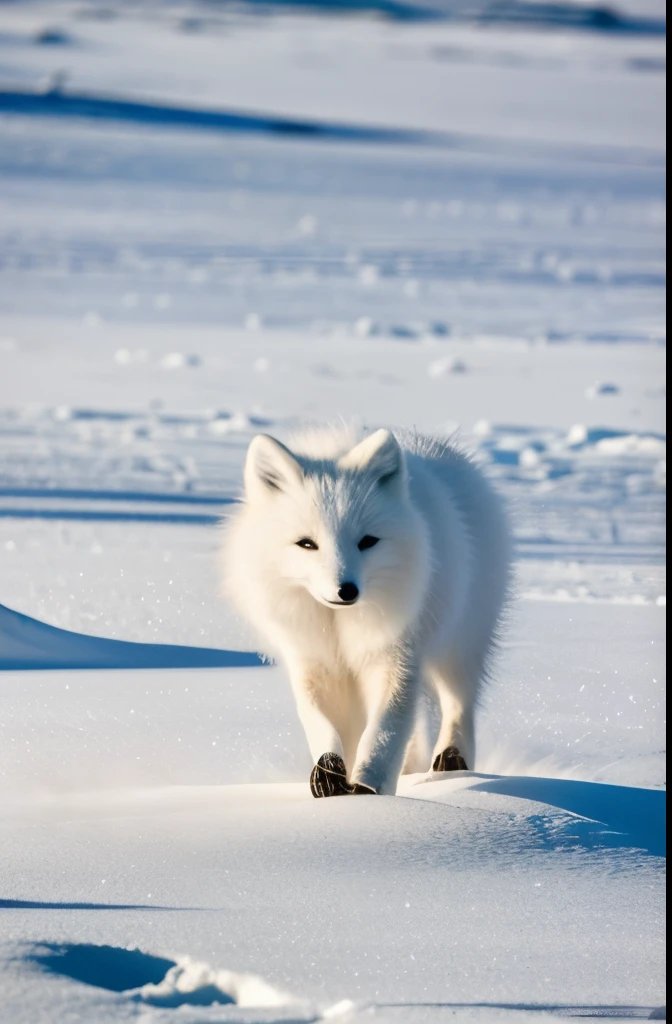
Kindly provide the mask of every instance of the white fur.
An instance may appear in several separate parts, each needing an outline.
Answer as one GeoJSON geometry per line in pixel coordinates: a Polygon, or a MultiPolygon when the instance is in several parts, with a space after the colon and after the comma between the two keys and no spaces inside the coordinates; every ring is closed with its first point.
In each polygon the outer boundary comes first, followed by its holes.
{"type": "Polygon", "coordinates": [[[424,688],[437,695],[443,717],[433,754],[456,745],[470,768],[474,767],[474,713],[508,589],[510,573],[510,540],[503,508],[479,469],[450,443],[420,436],[398,436],[382,429],[358,443],[349,430],[307,432],[294,440],[291,450],[265,434],[255,437],[250,445],[245,470],[245,499],[226,523],[224,550],[225,585],[230,597],[258,631],[264,652],[285,662],[314,761],[329,751],[343,756],[350,778],[383,793],[394,793],[404,762],[407,770],[427,770],[431,762],[423,734],[422,692],[424,688]],[[347,581],[359,587],[360,597],[353,605],[337,606],[339,585],[347,581]],[[381,538],[377,545],[361,552],[357,545],[365,534],[381,538]],[[302,537],[315,541],[319,550],[306,550],[296,544],[302,537]]]}

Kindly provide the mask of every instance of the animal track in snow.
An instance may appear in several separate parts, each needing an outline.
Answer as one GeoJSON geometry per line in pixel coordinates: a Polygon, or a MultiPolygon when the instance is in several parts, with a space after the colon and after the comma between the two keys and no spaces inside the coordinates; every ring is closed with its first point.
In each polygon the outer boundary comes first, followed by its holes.
{"type": "Polygon", "coordinates": [[[281,1007],[298,1001],[287,994],[273,987],[258,976],[215,968],[186,956],[171,959],[134,949],[94,944],[47,944],[37,946],[27,959],[48,971],[88,985],[127,995],[137,1001],[168,1008],[235,1004],[241,1007],[281,1007]]]}

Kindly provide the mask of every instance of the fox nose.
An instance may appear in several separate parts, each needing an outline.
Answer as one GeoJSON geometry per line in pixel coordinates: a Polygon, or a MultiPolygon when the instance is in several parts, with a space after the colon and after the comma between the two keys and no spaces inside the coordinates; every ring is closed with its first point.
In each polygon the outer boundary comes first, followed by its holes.
{"type": "Polygon", "coordinates": [[[357,599],[359,595],[359,589],[353,582],[344,582],[339,586],[338,595],[339,599],[347,603],[354,603],[357,599]]]}

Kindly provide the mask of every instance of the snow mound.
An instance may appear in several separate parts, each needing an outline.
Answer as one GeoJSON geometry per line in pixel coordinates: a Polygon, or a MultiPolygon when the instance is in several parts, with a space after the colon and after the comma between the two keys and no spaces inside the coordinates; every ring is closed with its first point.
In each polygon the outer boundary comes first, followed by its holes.
{"type": "Polygon", "coordinates": [[[666,856],[666,791],[567,779],[514,776],[482,775],[478,773],[431,773],[426,776],[401,777],[399,795],[441,803],[480,807],[489,806],[502,809],[513,806],[500,800],[507,797],[566,812],[571,818],[563,822],[556,820],[549,842],[556,847],[566,842],[587,848],[629,848],[643,850],[654,856],[666,856]],[[491,794],[484,802],[483,794],[491,794]]]}
{"type": "Polygon", "coordinates": [[[138,989],[137,998],[152,1005],[166,1007],[175,1007],[186,1005],[234,1004],[241,1007],[279,1007],[294,1001],[289,995],[274,988],[258,976],[214,968],[206,963],[193,960],[189,956],[180,957],[159,983],[149,983],[138,989]]]}
{"type": "Polygon", "coordinates": [[[138,643],[89,636],[56,628],[0,605],[0,670],[111,668],[155,668],[246,667],[257,666],[262,663],[258,656],[252,653],[160,644],[138,643]]]}

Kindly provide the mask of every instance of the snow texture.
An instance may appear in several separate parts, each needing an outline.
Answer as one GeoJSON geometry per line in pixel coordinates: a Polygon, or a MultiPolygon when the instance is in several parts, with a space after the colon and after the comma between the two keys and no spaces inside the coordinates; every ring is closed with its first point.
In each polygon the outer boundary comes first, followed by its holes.
{"type": "Polygon", "coordinates": [[[611,4],[363,0],[322,4],[97,3],[27,0],[0,13],[0,720],[0,1019],[18,1023],[246,1021],[521,1022],[560,1017],[664,1019],[665,719],[665,15],[661,0],[622,0],[611,4]],[[344,418],[366,428],[401,426],[449,436],[457,432],[509,504],[516,540],[516,588],[495,670],[479,716],[476,772],[403,777],[396,797],[315,801],[308,792],[310,760],[283,669],[259,662],[250,636],[221,598],[217,561],[219,522],[239,497],[244,450],[259,430],[285,438],[306,423],[344,418]]]}

